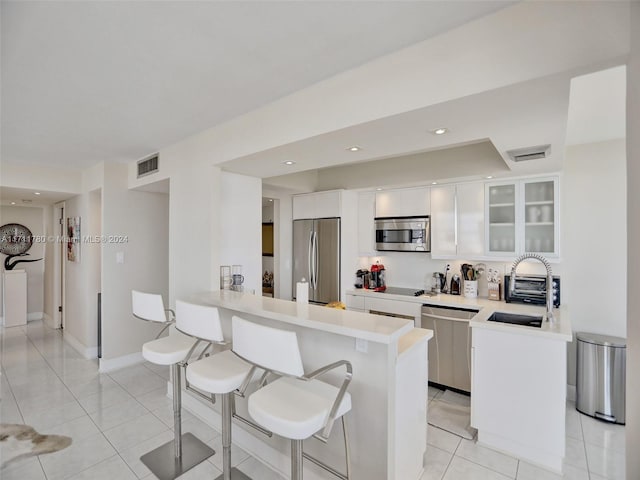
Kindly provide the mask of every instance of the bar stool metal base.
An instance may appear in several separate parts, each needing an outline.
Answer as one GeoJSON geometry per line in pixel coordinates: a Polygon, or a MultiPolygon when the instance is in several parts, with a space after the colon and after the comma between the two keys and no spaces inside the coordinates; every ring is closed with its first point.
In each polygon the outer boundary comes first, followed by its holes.
{"type": "Polygon", "coordinates": [[[226,478],[224,473],[217,477],[215,480],[253,480],[235,467],[231,469],[230,473],[230,477],[226,478]]]}
{"type": "Polygon", "coordinates": [[[176,458],[175,454],[174,439],[168,442],[152,451],[147,453],[140,457],[143,464],[160,480],[174,480],[215,453],[216,452],[190,433],[182,434],[182,457],[176,458]]]}

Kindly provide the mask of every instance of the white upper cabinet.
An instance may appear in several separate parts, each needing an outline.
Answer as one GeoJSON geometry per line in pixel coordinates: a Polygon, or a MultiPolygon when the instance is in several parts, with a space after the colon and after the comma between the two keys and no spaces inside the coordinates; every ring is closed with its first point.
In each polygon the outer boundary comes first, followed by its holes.
{"type": "Polygon", "coordinates": [[[513,256],[528,252],[540,253],[549,257],[557,257],[559,253],[558,242],[559,238],[558,219],[559,206],[558,197],[558,178],[552,177],[507,182],[491,183],[486,184],[486,208],[485,212],[487,219],[486,242],[486,251],[489,256],[513,256]]]}
{"type": "Polygon", "coordinates": [[[485,210],[484,206],[485,190],[483,183],[468,183],[456,185],[457,237],[457,252],[458,256],[469,258],[476,258],[485,254],[485,210]]]}
{"type": "Polygon", "coordinates": [[[420,187],[418,188],[411,188],[382,191],[376,193],[375,204],[375,217],[381,217],[425,216],[430,214],[430,187],[420,187]]]}
{"type": "Polygon", "coordinates": [[[431,187],[431,253],[433,258],[451,258],[455,257],[468,258],[478,258],[484,256],[484,183],[469,183],[465,184],[431,187]]]}
{"type": "Polygon", "coordinates": [[[431,254],[433,258],[453,256],[457,255],[456,234],[456,185],[431,187],[431,254]]]}
{"type": "Polygon", "coordinates": [[[292,215],[294,220],[299,219],[328,218],[337,217],[341,217],[341,191],[331,191],[303,194],[293,196],[293,210],[292,215]]]}
{"type": "Polygon", "coordinates": [[[358,252],[359,256],[369,256],[378,255],[375,249],[375,225],[374,221],[375,213],[375,192],[360,192],[358,195],[358,252]]]}

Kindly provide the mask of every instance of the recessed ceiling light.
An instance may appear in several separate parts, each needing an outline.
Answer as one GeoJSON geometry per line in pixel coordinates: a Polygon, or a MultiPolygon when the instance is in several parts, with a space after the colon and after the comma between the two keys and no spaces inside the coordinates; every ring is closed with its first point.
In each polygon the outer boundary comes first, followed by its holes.
{"type": "Polygon", "coordinates": [[[380,187],[376,188],[376,191],[380,191],[384,190],[380,187]]]}
{"type": "Polygon", "coordinates": [[[352,146],[347,149],[347,150],[352,152],[356,152],[362,149],[361,147],[357,146],[352,146]]]}
{"type": "Polygon", "coordinates": [[[268,199],[269,202],[273,202],[273,199],[268,199]]]}
{"type": "Polygon", "coordinates": [[[490,175],[485,177],[487,179],[491,179],[494,177],[490,175]]]}
{"type": "Polygon", "coordinates": [[[432,130],[432,133],[436,135],[442,135],[448,132],[448,129],[444,127],[440,127],[442,128],[439,128],[432,130]]]}
{"type": "Polygon", "coordinates": [[[35,195],[39,195],[42,193],[38,192],[34,192],[35,195]]]}
{"type": "Polygon", "coordinates": [[[12,200],[11,205],[16,205],[16,203],[17,202],[13,201],[12,200]]]}
{"type": "Polygon", "coordinates": [[[293,165],[297,162],[293,161],[289,161],[291,160],[282,162],[283,164],[288,165],[293,165]]]}
{"type": "Polygon", "coordinates": [[[437,185],[437,182],[433,181],[432,184],[433,185],[437,185]]]}

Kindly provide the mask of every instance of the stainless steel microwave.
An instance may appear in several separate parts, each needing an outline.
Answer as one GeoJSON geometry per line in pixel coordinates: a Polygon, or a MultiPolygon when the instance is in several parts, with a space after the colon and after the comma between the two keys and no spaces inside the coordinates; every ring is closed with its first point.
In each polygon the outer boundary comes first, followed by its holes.
{"type": "Polygon", "coordinates": [[[409,216],[407,217],[379,217],[375,219],[376,250],[381,251],[403,251],[430,252],[430,221],[429,216],[409,216]]]}

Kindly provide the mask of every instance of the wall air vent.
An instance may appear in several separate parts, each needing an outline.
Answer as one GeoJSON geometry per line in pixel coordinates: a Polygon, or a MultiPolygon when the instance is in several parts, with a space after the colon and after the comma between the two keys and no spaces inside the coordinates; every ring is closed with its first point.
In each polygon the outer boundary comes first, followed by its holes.
{"type": "Polygon", "coordinates": [[[138,178],[157,172],[159,169],[159,154],[155,154],[151,156],[137,162],[137,178],[138,178]]]}
{"type": "Polygon", "coordinates": [[[514,162],[519,162],[547,158],[550,153],[550,149],[551,145],[541,145],[543,146],[538,146],[518,149],[507,151],[507,153],[514,162]]]}

